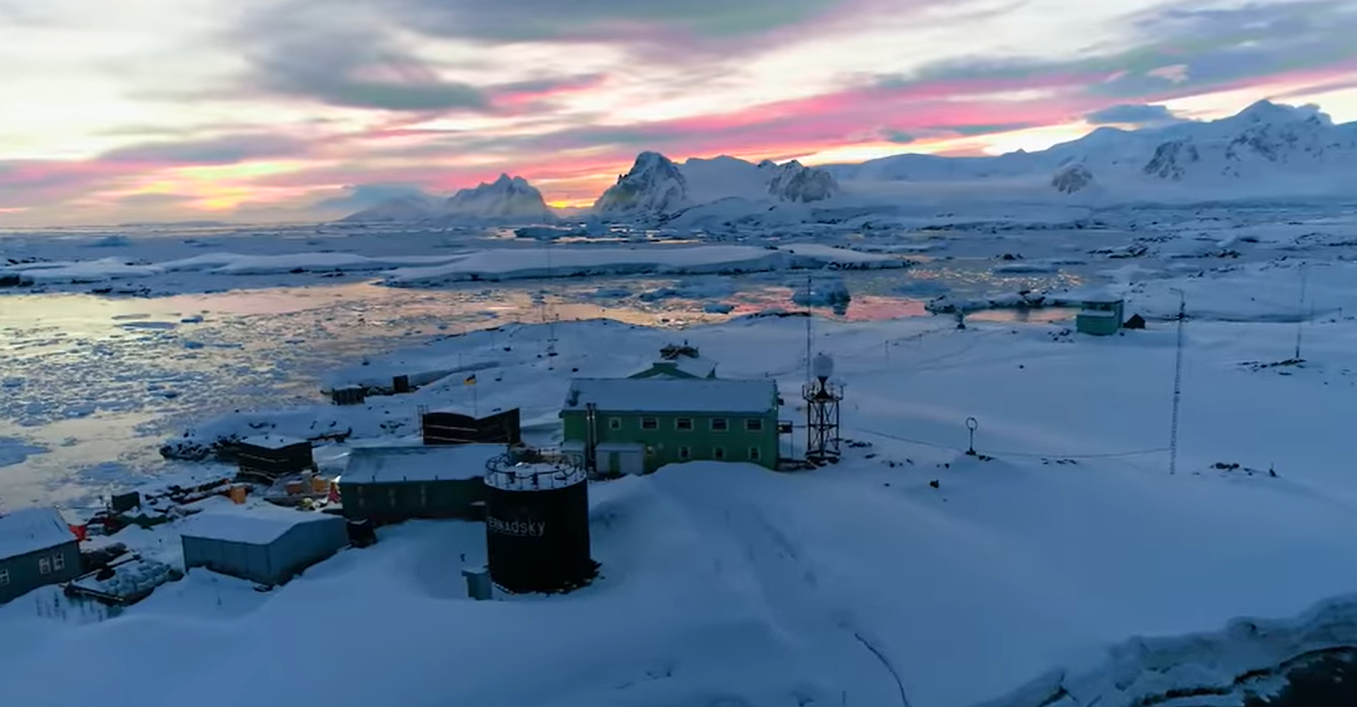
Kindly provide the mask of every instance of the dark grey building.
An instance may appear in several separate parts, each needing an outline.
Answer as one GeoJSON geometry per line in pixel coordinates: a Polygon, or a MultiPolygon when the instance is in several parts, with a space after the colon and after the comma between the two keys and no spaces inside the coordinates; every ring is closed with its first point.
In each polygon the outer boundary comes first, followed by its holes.
{"type": "Polygon", "coordinates": [[[0,516],[0,605],[40,587],[72,580],[80,575],[81,569],[78,541],[73,531],[57,510],[50,508],[25,508],[0,516]]]}
{"type": "Polygon", "coordinates": [[[239,474],[242,478],[267,483],[284,476],[315,469],[312,453],[312,446],[309,440],[276,435],[266,434],[241,439],[236,445],[239,474]]]}
{"type": "Polygon", "coordinates": [[[483,481],[488,461],[505,453],[508,447],[503,444],[458,444],[453,445],[375,448],[357,448],[352,451],[345,471],[339,481],[344,516],[357,520],[366,519],[378,524],[394,523],[419,518],[481,519],[487,492],[483,481]]]}
{"type": "Polygon", "coordinates": [[[308,567],[330,556],[348,544],[346,521],[342,517],[314,512],[303,512],[269,506],[259,508],[205,512],[189,519],[182,534],[185,569],[200,567],[270,586],[282,584],[308,567]]]}

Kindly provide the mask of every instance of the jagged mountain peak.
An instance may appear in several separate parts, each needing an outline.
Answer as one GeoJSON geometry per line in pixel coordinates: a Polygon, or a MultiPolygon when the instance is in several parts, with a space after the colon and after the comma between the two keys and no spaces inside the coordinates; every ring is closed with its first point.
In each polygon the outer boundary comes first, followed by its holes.
{"type": "Polygon", "coordinates": [[[796,160],[792,160],[776,167],[768,185],[768,193],[781,201],[806,203],[825,200],[837,194],[839,190],[838,182],[830,172],[820,169],[806,167],[796,160]]]}
{"type": "Polygon", "coordinates": [[[626,174],[619,176],[616,183],[602,194],[594,204],[595,212],[608,215],[644,213],[659,214],[673,213],[686,205],[688,197],[686,180],[676,164],[667,157],[657,152],[646,151],[637,155],[632,167],[626,174]]]}

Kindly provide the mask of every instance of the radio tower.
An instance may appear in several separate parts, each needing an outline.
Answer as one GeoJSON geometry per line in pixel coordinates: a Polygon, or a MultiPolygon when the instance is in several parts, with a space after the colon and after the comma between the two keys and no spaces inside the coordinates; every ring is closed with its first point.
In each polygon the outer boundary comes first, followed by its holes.
{"type": "Polygon", "coordinates": [[[818,466],[828,462],[837,462],[840,455],[840,403],[843,398],[843,388],[828,381],[834,370],[834,360],[824,352],[814,358],[812,372],[816,380],[803,386],[802,395],[807,411],[807,437],[806,460],[818,466]]]}
{"type": "Polygon", "coordinates": [[[1178,311],[1177,320],[1174,384],[1172,404],[1170,447],[1170,459],[1169,474],[1176,474],[1179,418],[1181,391],[1184,333],[1185,307],[1185,297],[1182,290],[1174,288],[1170,291],[1177,293],[1180,299],[1180,306],[1178,311]]]}

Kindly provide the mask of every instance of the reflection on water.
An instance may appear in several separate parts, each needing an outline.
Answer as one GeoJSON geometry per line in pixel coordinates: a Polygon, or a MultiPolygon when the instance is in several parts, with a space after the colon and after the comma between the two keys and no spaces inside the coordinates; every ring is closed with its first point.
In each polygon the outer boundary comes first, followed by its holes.
{"type": "MultiPolygon", "coordinates": [[[[156,453],[160,442],[197,422],[236,410],[286,407],[320,401],[319,380],[323,373],[360,358],[418,344],[439,336],[509,323],[606,317],[640,325],[682,327],[775,308],[795,310],[790,296],[806,274],[766,273],[736,277],[610,278],[465,285],[439,290],[395,289],[365,283],[259,289],[153,298],[109,298],[80,294],[7,295],[0,298],[0,438],[18,438],[51,450],[0,470],[0,497],[5,507],[49,500],[70,501],[124,482],[128,475],[159,473],[171,466],[156,453]]],[[[1035,277],[989,278],[913,269],[813,274],[843,279],[853,298],[839,313],[816,307],[816,314],[857,321],[922,316],[931,285],[954,275],[960,296],[1042,286],[1035,277]]],[[[1069,310],[1024,311],[972,313],[970,320],[1047,322],[1070,317],[1069,310]]],[[[1065,284],[1064,276],[1048,276],[1044,286],[1065,284]]]]}
{"type": "Polygon", "coordinates": [[[995,309],[984,310],[966,314],[966,320],[971,321],[1002,323],[1055,323],[1073,320],[1078,312],[1076,308],[1060,307],[1047,307],[1036,309],[1027,308],[995,309]]]}

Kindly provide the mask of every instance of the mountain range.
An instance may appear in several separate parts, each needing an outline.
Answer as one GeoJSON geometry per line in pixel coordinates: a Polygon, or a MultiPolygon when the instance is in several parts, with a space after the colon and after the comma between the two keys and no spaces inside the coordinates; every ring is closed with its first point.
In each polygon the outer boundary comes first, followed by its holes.
{"type": "MultiPolygon", "coordinates": [[[[656,152],[641,152],[630,170],[596,200],[592,211],[599,219],[697,227],[713,221],[800,221],[819,210],[892,208],[901,204],[944,201],[1024,201],[1097,206],[1139,202],[1176,203],[1239,199],[1347,196],[1357,194],[1357,123],[1337,124],[1313,106],[1295,107],[1261,101],[1230,117],[1212,121],[1183,121],[1155,128],[1128,131],[1104,126],[1080,138],[1044,150],[983,157],[952,157],[906,153],[859,163],[807,167],[796,161],[754,163],[728,156],[675,162],[656,152]]],[[[349,220],[418,220],[453,217],[545,223],[553,218],[538,192],[523,179],[503,176],[495,183],[460,192],[445,202],[404,197],[355,214],[349,220]]]]}

